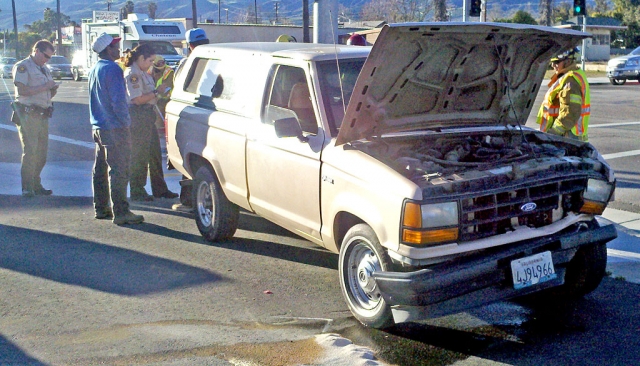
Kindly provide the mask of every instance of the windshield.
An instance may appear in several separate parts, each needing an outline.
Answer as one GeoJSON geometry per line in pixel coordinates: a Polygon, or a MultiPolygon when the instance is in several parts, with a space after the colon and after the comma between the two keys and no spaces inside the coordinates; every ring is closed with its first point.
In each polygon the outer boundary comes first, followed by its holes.
{"type": "Polygon", "coordinates": [[[344,59],[339,61],[340,78],[338,75],[338,68],[335,61],[324,61],[317,64],[321,93],[329,124],[333,135],[337,135],[339,129],[341,124],[358,76],[365,62],[366,58],[360,58],[356,59],[344,59]]]}
{"type": "Polygon", "coordinates": [[[640,47],[639,47],[635,49],[629,54],[634,55],[640,55],[640,47]]]}
{"type": "Polygon", "coordinates": [[[14,58],[1,58],[0,60],[0,64],[2,64],[11,65],[16,63],[16,59],[14,58]]]}
{"type": "Polygon", "coordinates": [[[53,56],[48,62],[48,64],[60,65],[61,64],[70,64],[70,62],[66,57],[62,56],[53,56]]]}
{"type": "Polygon", "coordinates": [[[152,42],[143,42],[151,45],[153,50],[156,54],[163,55],[178,55],[177,51],[175,49],[171,43],[164,41],[154,41],[152,42]]]}

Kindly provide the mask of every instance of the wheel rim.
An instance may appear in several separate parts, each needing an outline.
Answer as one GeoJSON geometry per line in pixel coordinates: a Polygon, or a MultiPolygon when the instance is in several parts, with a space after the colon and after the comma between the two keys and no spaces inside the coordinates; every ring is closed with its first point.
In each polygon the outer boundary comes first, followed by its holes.
{"type": "Polygon", "coordinates": [[[373,310],[383,301],[372,274],[377,271],[382,271],[380,261],[375,252],[369,246],[366,242],[359,239],[354,239],[358,241],[350,252],[348,257],[346,278],[349,291],[356,305],[365,310],[373,310]]]}
{"type": "Polygon", "coordinates": [[[211,225],[213,221],[213,202],[211,190],[209,183],[205,181],[201,181],[197,189],[197,201],[197,213],[199,217],[202,224],[207,227],[211,225]]]}

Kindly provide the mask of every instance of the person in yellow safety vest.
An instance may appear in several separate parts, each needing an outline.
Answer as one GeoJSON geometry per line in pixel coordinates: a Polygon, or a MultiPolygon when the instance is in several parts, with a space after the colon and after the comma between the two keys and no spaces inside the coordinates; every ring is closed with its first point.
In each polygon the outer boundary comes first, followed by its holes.
{"type": "MultiPolygon", "coordinates": [[[[173,87],[174,71],[172,68],[166,66],[165,60],[161,55],[157,55],[147,73],[152,76],[154,80],[156,89],[158,92],[158,99],[157,106],[164,117],[164,115],[166,106],[170,98],[171,91],[173,87]]],[[[165,121],[161,121],[162,125],[165,121]]]]}
{"type": "Polygon", "coordinates": [[[549,84],[549,89],[545,95],[542,105],[537,116],[537,122],[540,126],[540,131],[588,142],[588,129],[590,113],[590,87],[585,73],[576,64],[576,55],[579,51],[575,48],[562,53],[551,59],[551,64],[555,72],[549,84]]]}

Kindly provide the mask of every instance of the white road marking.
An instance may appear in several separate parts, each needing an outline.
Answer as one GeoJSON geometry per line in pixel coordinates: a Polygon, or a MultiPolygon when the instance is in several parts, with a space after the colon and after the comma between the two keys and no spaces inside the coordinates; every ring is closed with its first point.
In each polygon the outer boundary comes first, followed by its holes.
{"type": "Polygon", "coordinates": [[[590,129],[595,128],[610,127],[614,127],[630,125],[640,125],[640,121],[635,121],[637,122],[625,122],[611,123],[607,123],[590,125],[589,127],[590,129]]]}
{"type": "MultiPolygon", "coordinates": [[[[89,148],[93,150],[95,148],[95,144],[92,142],[81,141],[75,140],[60,136],[54,135],[49,135],[50,140],[66,143],[83,147],[89,148]]],[[[17,128],[12,125],[0,124],[0,128],[12,131],[17,132],[17,128]]]]}

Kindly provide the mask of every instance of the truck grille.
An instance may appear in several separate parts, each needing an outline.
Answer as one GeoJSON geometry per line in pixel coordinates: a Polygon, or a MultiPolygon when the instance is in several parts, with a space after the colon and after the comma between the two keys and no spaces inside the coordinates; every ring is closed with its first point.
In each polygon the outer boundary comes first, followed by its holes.
{"type": "Polygon", "coordinates": [[[532,186],[514,187],[487,195],[470,197],[461,199],[460,242],[465,242],[508,232],[518,226],[543,227],[563,217],[565,212],[580,209],[582,191],[586,188],[587,180],[583,178],[561,181],[547,182],[532,186]],[[528,205],[528,210],[523,210],[524,205],[528,205]],[[529,203],[535,203],[535,207],[529,203]]]}

